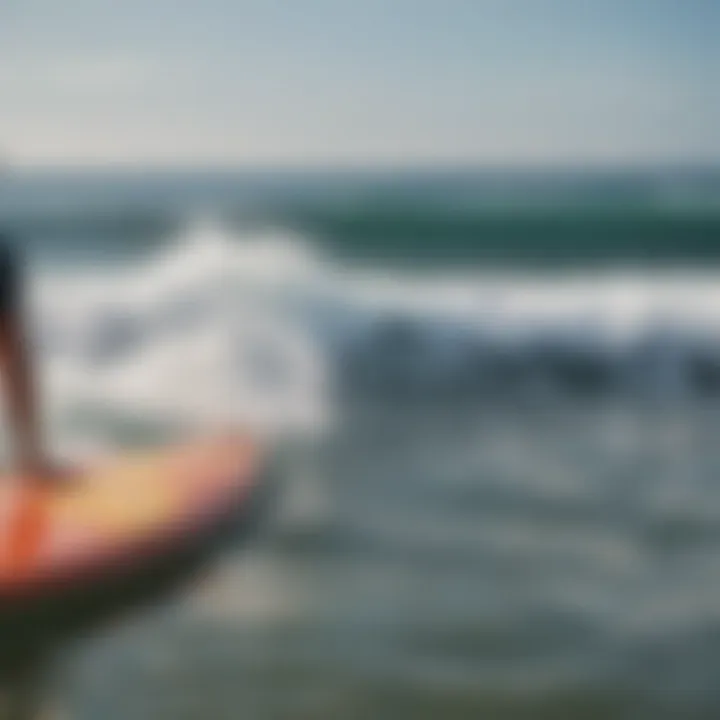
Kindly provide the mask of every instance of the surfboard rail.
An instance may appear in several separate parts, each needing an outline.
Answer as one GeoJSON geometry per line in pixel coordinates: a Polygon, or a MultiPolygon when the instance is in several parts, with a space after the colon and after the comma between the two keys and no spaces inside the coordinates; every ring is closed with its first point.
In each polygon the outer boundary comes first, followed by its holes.
{"type": "Polygon", "coordinates": [[[37,488],[24,483],[9,483],[4,492],[9,509],[5,540],[0,542],[0,672],[21,653],[35,652],[144,604],[163,597],[193,579],[230,540],[254,528],[267,495],[267,462],[259,445],[244,437],[225,437],[122,458],[99,467],[78,472],[65,484],[37,488]]]}

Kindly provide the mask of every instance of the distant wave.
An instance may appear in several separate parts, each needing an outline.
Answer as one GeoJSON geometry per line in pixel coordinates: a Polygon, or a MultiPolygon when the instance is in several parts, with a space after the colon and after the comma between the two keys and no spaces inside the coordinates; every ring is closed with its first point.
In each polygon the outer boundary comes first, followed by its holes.
{"type": "MultiPolygon", "coordinates": [[[[598,203],[519,201],[465,203],[419,197],[379,197],[375,194],[365,197],[307,199],[296,201],[267,198],[253,202],[229,198],[199,207],[215,216],[241,236],[277,226],[291,228],[322,246],[324,252],[349,261],[444,268],[470,263],[495,267],[577,267],[702,265],[720,261],[720,202],[598,203]]],[[[43,206],[2,212],[3,223],[41,253],[141,254],[143,250],[173,243],[196,206],[136,199],[130,204],[43,206]]]]}
{"type": "Polygon", "coordinates": [[[478,264],[552,267],[565,266],[618,265],[632,263],[650,265],[681,263],[691,264],[720,260],[720,208],[706,208],[690,212],[674,208],[585,208],[581,207],[559,208],[513,208],[451,209],[376,205],[368,207],[302,209],[285,215],[288,224],[317,238],[335,252],[349,258],[446,266],[471,262],[478,264]]]}

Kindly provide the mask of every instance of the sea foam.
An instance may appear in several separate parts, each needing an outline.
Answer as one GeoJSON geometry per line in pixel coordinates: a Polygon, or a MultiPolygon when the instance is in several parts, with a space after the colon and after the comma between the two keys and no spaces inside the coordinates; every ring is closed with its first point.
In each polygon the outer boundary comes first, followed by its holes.
{"type": "Polygon", "coordinates": [[[173,242],[152,257],[137,264],[39,272],[32,286],[32,303],[52,416],[66,426],[70,417],[90,411],[177,427],[249,424],[270,432],[314,432],[327,425],[338,393],[405,392],[420,396],[448,392],[522,392],[528,388],[564,391],[613,390],[670,393],[713,390],[720,380],[720,283],[714,272],[610,270],[599,272],[458,271],[435,274],[343,265],[325,254],[309,239],[279,227],[243,234],[226,230],[209,218],[193,219],[173,242]]]}

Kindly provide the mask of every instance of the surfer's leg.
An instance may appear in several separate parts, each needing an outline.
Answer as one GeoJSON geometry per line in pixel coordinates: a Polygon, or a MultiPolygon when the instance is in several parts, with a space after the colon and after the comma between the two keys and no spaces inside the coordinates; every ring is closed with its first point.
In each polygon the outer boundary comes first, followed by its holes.
{"type": "Polygon", "coordinates": [[[4,376],[5,401],[8,407],[8,418],[13,437],[14,452],[18,469],[28,476],[40,476],[45,469],[42,455],[33,368],[23,321],[20,259],[11,241],[0,233],[0,371],[4,376]]]}

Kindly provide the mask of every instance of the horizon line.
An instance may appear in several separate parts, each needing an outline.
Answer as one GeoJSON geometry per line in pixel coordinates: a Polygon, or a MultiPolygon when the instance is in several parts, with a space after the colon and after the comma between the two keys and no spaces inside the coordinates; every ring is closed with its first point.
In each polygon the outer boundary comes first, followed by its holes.
{"type": "Polygon", "coordinates": [[[82,172],[105,171],[134,172],[218,172],[372,172],[574,172],[676,172],[691,171],[720,172],[720,158],[658,158],[616,159],[580,158],[571,160],[549,159],[517,159],[502,161],[482,159],[417,159],[397,161],[380,159],[362,161],[352,160],[287,160],[223,161],[213,160],[192,162],[130,159],[125,160],[23,161],[0,160],[0,177],[31,172],[82,172]]]}

